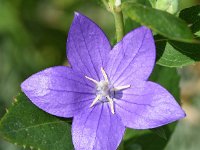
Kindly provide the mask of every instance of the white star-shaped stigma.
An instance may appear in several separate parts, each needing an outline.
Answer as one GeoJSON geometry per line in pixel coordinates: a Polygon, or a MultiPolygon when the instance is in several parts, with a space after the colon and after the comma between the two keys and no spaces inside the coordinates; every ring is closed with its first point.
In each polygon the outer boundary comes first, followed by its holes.
{"type": "Polygon", "coordinates": [[[96,87],[96,98],[95,98],[90,106],[91,107],[92,107],[99,102],[109,102],[110,108],[113,115],[115,113],[114,108],[114,99],[113,101],[114,96],[111,94],[117,91],[125,90],[126,89],[132,87],[129,85],[113,87],[110,82],[106,73],[104,69],[101,66],[101,71],[103,75],[104,79],[105,80],[98,81],[87,76],[85,76],[86,78],[94,83],[95,83],[96,87]]]}

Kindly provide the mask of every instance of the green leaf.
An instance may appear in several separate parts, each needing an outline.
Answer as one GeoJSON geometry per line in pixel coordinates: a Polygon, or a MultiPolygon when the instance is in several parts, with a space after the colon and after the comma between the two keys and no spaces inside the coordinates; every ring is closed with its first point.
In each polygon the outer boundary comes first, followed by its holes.
{"type": "Polygon", "coordinates": [[[179,0],[158,0],[156,3],[155,8],[161,10],[165,11],[171,14],[176,14],[178,12],[179,8],[179,0]]]}
{"type": "Polygon", "coordinates": [[[170,41],[169,42],[163,41],[162,40],[160,41],[158,40],[157,42],[156,40],[157,58],[157,64],[164,66],[171,67],[180,67],[188,65],[193,64],[197,61],[200,61],[200,44],[195,44],[185,43],[170,41]]]}
{"type": "Polygon", "coordinates": [[[180,90],[179,85],[180,77],[177,72],[176,68],[171,68],[160,66],[161,65],[156,65],[154,68],[154,69],[149,79],[150,80],[157,83],[161,85],[165,88],[174,96],[178,103],[179,101],[180,103],[180,90]]]}
{"type": "Polygon", "coordinates": [[[188,8],[185,9],[180,12],[179,17],[186,21],[188,25],[194,33],[200,30],[200,5],[198,5],[188,8]]]}
{"type": "Polygon", "coordinates": [[[194,34],[198,37],[200,37],[200,31],[199,31],[194,34]]]}
{"type": "Polygon", "coordinates": [[[150,28],[154,31],[170,39],[178,41],[187,42],[197,42],[195,41],[197,40],[193,39],[193,35],[192,33],[185,22],[175,16],[163,11],[154,9],[149,7],[134,3],[128,2],[126,2],[122,4],[122,6],[123,12],[133,20],[138,22],[150,28]]]}
{"type": "MultiPolygon", "coordinates": [[[[155,129],[151,130],[139,130],[127,129],[124,137],[125,143],[125,149],[132,150],[137,150],[135,149],[142,150],[163,150],[167,144],[175,128],[176,124],[176,122],[155,129]]],[[[169,68],[156,65],[152,74],[150,78],[150,80],[156,82],[160,84],[168,90],[177,100],[179,102],[180,89],[179,88],[179,82],[180,78],[175,68],[169,68]]]]}
{"type": "Polygon", "coordinates": [[[156,0],[149,0],[149,2],[150,2],[152,7],[154,8],[156,4],[156,0]]]}
{"type": "Polygon", "coordinates": [[[68,121],[56,117],[48,114],[38,108],[30,102],[26,96],[21,92],[16,98],[14,103],[2,119],[0,123],[0,135],[5,139],[10,142],[20,146],[38,149],[45,150],[72,150],[73,148],[71,136],[71,126],[68,121]]]}
{"type": "Polygon", "coordinates": [[[127,33],[131,31],[136,28],[140,27],[141,25],[138,23],[134,21],[129,18],[125,18],[125,33],[127,33]]]}
{"type": "Polygon", "coordinates": [[[167,136],[164,128],[162,127],[158,127],[160,128],[155,128],[150,130],[152,131],[162,138],[166,140],[167,140],[167,136]]]}

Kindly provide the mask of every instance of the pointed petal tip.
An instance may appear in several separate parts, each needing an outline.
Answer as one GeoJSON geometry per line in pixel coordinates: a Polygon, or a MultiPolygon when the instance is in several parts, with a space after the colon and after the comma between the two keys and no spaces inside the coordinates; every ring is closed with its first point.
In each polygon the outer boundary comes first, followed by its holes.
{"type": "Polygon", "coordinates": [[[25,92],[27,89],[27,78],[26,80],[22,82],[20,86],[22,91],[25,92]]]}
{"type": "Polygon", "coordinates": [[[184,110],[181,108],[180,119],[182,119],[186,117],[187,116],[184,110]]]}
{"type": "Polygon", "coordinates": [[[74,14],[74,18],[86,17],[86,16],[79,12],[75,11],[74,14]]]}
{"type": "Polygon", "coordinates": [[[33,86],[31,86],[30,81],[30,79],[28,78],[22,82],[20,86],[22,92],[30,99],[29,94],[29,92],[33,91],[34,90],[35,90],[33,86]]]}
{"type": "Polygon", "coordinates": [[[79,20],[80,18],[84,16],[84,14],[83,16],[80,12],[76,12],[75,10],[74,15],[74,19],[72,20],[76,21],[74,20],[79,20]]]}
{"type": "MultiPolygon", "coordinates": [[[[117,113],[121,118],[125,126],[130,128],[139,129],[149,129],[158,127],[169,124],[173,122],[178,121],[186,117],[186,113],[185,112],[180,106],[170,93],[165,89],[159,85],[155,83],[148,81],[147,85],[148,83],[148,88],[144,88],[146,89],[145,97],[144,95],[140,98],[136,97],[137,101],[136,99],[134,104],[124,102],[118,103],[117,108],[117,113]],[[135,104],[143,104],[152,106],[154,106],[149,108],[137,105],[137,107],[135,104]],[[134,115],[135,113],[136,112],[132,113],[133,108],[137,109],[138,110],[140,109],[144,111],[138,111],[136,115],[134,115]],[[149,103],[145,102],[149,100],[149,103]],[[142,116],[144,117],[139,117],[142,116]]],[[[133,96],[127,95],[123,94],[123,99],[127,99],[125,100],[132,103],[133,96]]],[[[137,91],[136,89],[132,89],[132,91],[129,91],[129,94],[135,91],[137,91]]]]}
{"type": "Polygon", "coordinates": [[[22,91],[25,93],[25,92],[35,90],[36,86],[38,86],[38,81],[39,77],[38,79],[36,75],[38,74],[35,74],[31,76],[22,82],[20,86],[22,91]]]}
{"type": "Polygon", "coordinates": [[[77,17],[81,14],[80,13],[75,11],[74,14],[74,16],[78,16],[77,17]]]}
{"type": "Polygon", "coordinates": [[[174,115],[174,121],[177,121],[182,119],[186,117],[186,113],[185,112],[180,105],[180,104],[177,103],[178,107],[177,105],[176,109],[175,113],[176,111],[176,115],[174,115]]]}
{"type": "Polygon", "coordinates": [[[24,82],[26,81],[23,81],[20,85],[20,87],[23,91],[24,86],[24,82]]]}
{"type": "Polygon", "coordinates": [[[151,32],[151,29],[149,27],[145,26],[141,26],[141,28],[143,28],[145,30],[150,30],[151,32]]]}
{"type": "MultiPolygon", "coordinates": [[[[184,119],[186,116],[186,115],[185,111],[181,108],[180,107],[178,111],[178,109],[176,110],[176,114],[173,115],[175,116],[170,117],[172,118],[167,121],[169,122],[164,123],[166,124],[170,124],[170,123],[184,119]]],[[[163,124],[163,125],[164,125],[164,124],[163,124]]]]}

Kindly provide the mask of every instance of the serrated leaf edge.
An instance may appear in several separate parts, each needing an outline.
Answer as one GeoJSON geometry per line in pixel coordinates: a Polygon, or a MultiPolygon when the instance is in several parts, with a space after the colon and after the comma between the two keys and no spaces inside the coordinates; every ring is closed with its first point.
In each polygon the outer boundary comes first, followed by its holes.
{"type": "MultiPolygon", "coordinates": [[[[11,139],[4,136],[3,135],[3,134],[0,130],[0,136],[5,140],[17,146],[24,148],[24,149],[28,147],[32,150],[33,149],[41,150],[41,148],[37,147],[37,148],[31,145],[28,145],[20,144],[16,142],[15,142],[11,139]]],[[[17,98],[15,98],[21,95],[20,92],[18,95],[13,98],[13,101],[10,107],[9,108],[8,110],[6,107],[6,112],[2,118],[1,117],[0,123],[0,127],[2,123],[2,122],[4,119],[9,113],[9,109],[13,109],[11,108],[14,107],[18,102],[17,98]]],[[[61,120],[62,121],[55,122],[57,123],[61,122],[65,123],[65,122],[61,120]]],[[[50,122],[46,124],[52,123],[53,122],[50,122]]],[[[13,130],[9,132],[15,131],[13,130]]],[[[26,130],[25,127],[24,130],[26,130]]]]}

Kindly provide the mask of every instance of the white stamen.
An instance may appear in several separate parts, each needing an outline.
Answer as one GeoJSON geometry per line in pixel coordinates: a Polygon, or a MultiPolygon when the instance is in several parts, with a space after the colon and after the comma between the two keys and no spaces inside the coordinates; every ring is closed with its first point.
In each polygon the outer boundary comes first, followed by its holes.
{"type": "Polygon", "coordinates": [[[101,71],[106,82],[109,82],[108,77],[104,69],[101,67],[101,71]]]}
{"type": "Polygon", "coordinates": [[[110,106],[110,107],[112,114],[116,113],[114,111],[114,106],[113,99],[112,99],[108,96],[105,97],[108,99],[110,106]]]}
{"type": "Polygon", "coordinates": [[[131,87],[131,85],[124,85],[126,86],[121,86],[115,87],[114,86],[113,91],[118,91],[126,89],[131,87]]]}
{"type": "Polygon", "coordinates": [[[91,81],[95,83],[96,84],[100,83],[94,79],[91,78],[87,76],[84,77],[91,81]]]}
{"type": "Polygon", "coordinates": [[[101,95],[97,95],[96,98],[95,98],[90,106],[91,107],[93,107],[98,101],[101,97],[101,95]]]}

